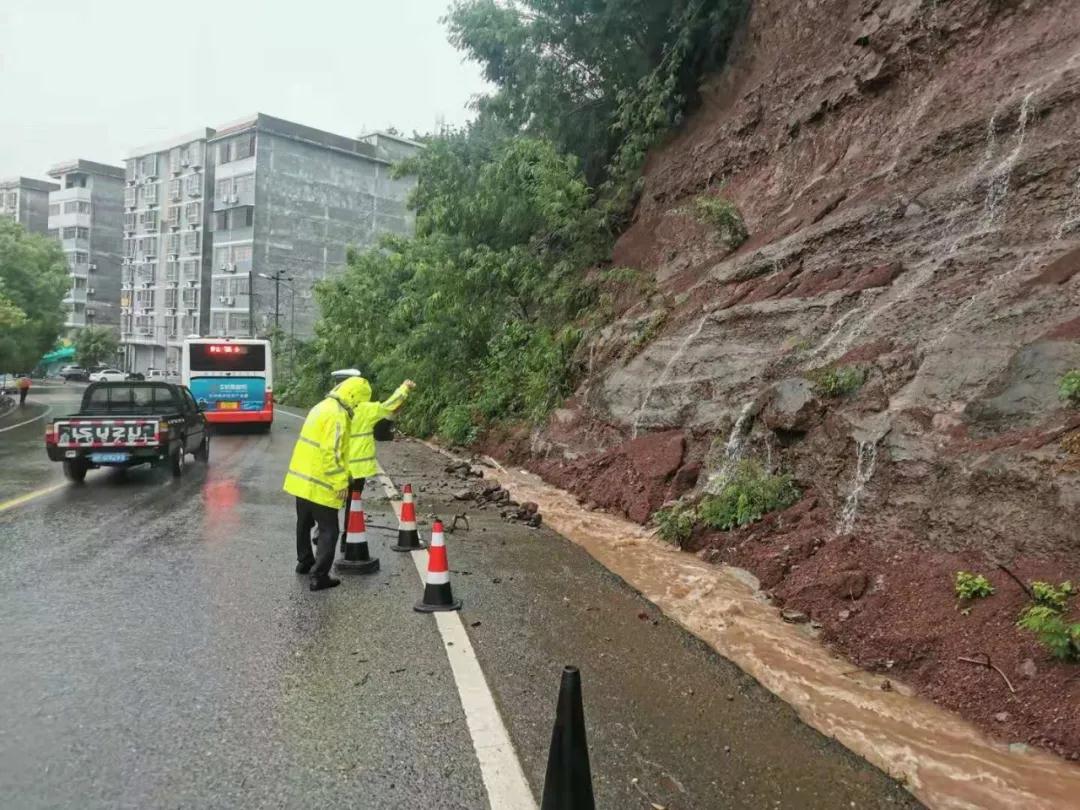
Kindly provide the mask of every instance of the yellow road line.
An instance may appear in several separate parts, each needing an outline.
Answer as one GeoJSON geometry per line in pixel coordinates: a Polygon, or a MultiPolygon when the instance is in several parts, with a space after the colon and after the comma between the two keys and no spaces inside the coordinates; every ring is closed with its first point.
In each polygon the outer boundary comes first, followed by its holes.
{"type": "Polygon", "coordinates": [[[61,482],[17,497],[0,503],[0,512],[6,511],[31,501],[49,494],[67,486],[66,482],[61,482]]]}

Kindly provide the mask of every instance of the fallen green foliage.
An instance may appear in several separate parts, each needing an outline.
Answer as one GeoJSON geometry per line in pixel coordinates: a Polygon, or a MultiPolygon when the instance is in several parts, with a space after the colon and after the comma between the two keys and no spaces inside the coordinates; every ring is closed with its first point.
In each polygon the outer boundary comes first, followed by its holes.
{"type": "Polygon", "coordinates": [[[820,395],[830,398],[837,398],[849,395],[856,391],[864,384],[867,375],[865,370],[857,366],[843,366],[825,369],[813,375],[816,390],[820,395]]]}
{"type": "Polygon", "coordinates": [[[681,547],[691,536],[696,523],[696,514],[692,507],[682,504],[677,505],[659,510],[653,515],[653,522],[657,525],[659,536],[665,541],[681,547]]]}
{"type": "Polygon", "coordinates": [[[1030,588],[1035,602],[1023,611],[1016,625],[1035,634],[1040,644],[1049,650],[1055,657],[1070,661],[1080,661],[1080,622],[1070,622],[1065,618],[1064,613],[1068,606],[1068,599],[1076,592],[1070,580],[1066,581],[1057,586],[1041,581],[1033,581],[1030,588]]]}
{"type": "Polygon", "coordinates": [[[766,514],[787,508],[798,500],[800,493],[791,476],[784,474],[770,474],[757,462],[750,460],[740,462],[734,473],[718,494],[705,497],[698,508],[698,520],[708,527],[726,531],[758,521],[766,514]]]}
{"type": "Polygon", "coordinates": [[[993,594],[995,590],[985,576],[973,574],[965,571],[958,571],[955,577],[955,591],[958,598],[962,600],[971,600],[979,598],[985,598],[993,594]]]}
{"type": "Polygon", "coordinates": [[[1034,605],[1025,610],[1018,622],[1018,626],[1035,634],[1040,644],[1050,651],[1055,657],[1070,661],[1080,661],[1080,622],[1071,623],[1066,621],[1059,612],[1045,605],[1034,605]]]}
{"type": "Polygon", "coordinates": [[[1061,398],[1075,405],[1080,405],[1080,370],[1072,370],[1063,376],[1059,385],[1059,393],[1061,398]]]}
{"type": "Polygon", "coordinates": [[[703,194],[696,197],[693,202],[693,213],[698,220],[711,226],[731,249],[737,248],[747,240],[749,235],[741,213],[735,204],[722,196],[703,194]]]}

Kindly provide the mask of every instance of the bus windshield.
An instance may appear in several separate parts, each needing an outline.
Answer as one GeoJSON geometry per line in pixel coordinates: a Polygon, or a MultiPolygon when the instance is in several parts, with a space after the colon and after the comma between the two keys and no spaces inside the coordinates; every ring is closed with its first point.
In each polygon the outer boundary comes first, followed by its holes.
{"type": "Polygon", "coordinates": [[[192,343],[190,347],[190,369],[192,373],[201,372],[266,372],[266,347],[261,344],[214,344],[192,343]]]}

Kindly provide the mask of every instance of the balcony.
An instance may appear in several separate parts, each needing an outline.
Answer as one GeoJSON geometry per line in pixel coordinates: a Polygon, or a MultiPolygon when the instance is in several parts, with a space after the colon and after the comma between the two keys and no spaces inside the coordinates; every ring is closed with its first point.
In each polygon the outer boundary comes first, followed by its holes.
{"type": "Polygon", "coordinates": [[[64,304],[69,306],[73,304],[85,304],[87,300],[87,293],[86,289],[69,289],[66,294],[63,300],[64,304]]]}
{"type": "Polygon", "coordinates": [[[89,213],[78,213],[74,212],[54,215],[48,217],[48,229],[56,229],[64,227],[76,227],[76,226],[89,228],[91,225],[92,215],[89,213]]]}
{"type": "Polygon", "coordinates": [[[71,187],[50,192],[49,197],[49,203],[53,204],[71,201],[78,201],[91,202],[92,196],[92,189],[83,187],[71,187]]]}
{"type": "Polygon", "coordinates": [[[74,277],[81,278],[87,278],[90,273],[90,263],[69,263],[69,274],[74,277]]]}

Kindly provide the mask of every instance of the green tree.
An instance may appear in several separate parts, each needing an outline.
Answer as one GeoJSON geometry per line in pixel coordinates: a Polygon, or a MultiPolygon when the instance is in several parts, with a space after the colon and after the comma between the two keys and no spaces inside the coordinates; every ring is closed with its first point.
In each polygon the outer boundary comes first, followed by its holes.
{"type": "Polygon", "coordinates": [[[70,282],[67,263],[63,253],[55,242],[43,236],[27,232],[20,224],[0,219],[0,342],[0,370],[19,371],[32,369],[44,354],[52,348],[63,326],[64,315],[61,303],[70,282]]]}
{"type": "Polygon", "coordinates": [[[119,345],[115,331],[111,328],[100,326],[87,326],[79,331],[75,338],[76,356],[77,363],[85,368],[89,368],[115,359],[119,345]]]}

